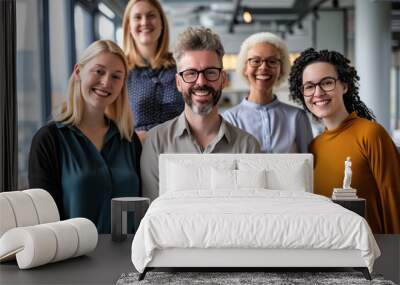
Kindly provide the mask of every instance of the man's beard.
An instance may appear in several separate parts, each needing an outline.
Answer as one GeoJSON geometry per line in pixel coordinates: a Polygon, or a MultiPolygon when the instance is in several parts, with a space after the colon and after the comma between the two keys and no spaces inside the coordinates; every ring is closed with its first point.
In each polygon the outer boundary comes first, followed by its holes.
{"type": "Polygon", "coordinates": [[[222,89],[216,90],[213,88],[209,86],[206,85],[201,87],[197,86],[192,86],[194,87],[189,88],[188,92],[182,92],[185,103],[189,106],[194,113],[203,116],[210,114],[214,106],[217,105],[222,93],[222,89]],[[192,97],[195,92],[196,91],[207,91],[210,93],[206,96],[212,96],[212,100],[206,104],[198,105],[194,105],[192,99],[192,97]]]}

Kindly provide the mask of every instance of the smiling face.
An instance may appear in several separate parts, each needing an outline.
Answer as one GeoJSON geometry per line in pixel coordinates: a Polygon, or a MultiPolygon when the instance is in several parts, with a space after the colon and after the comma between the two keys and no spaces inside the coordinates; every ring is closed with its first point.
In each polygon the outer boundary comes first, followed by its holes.
{"type": "MultiPolygon", "coordinates": [[[[317,117],[324,120],[333,120],[346,114],[347,114],[343,99],[344,94],[347,92],[347,85],[338,80],[337,79],[335,88],[330,91],[323,91],[320,86],[315,86],[315,91],[313,96],[305,97],[304,98],[307,108],[317,117]]],[[[331,78],[338,79],[338,76],[335,67],[331,64],[324,62],[317,62],[309,65],[304,69],[303,73],[302,84],[311,83],[315,84],[326,78],[331,78]]]]}
{"type": "Polygon", "coordinates": [[[76,80],[80,80],[81,84],[81,91],[85,104],[85,110],[95,110],[103,112],[107,106],[113,103],[121,94],[125,80],[125,68],[122,59],[117,55],[107,52],[102,52],[87,62],[84,66],[76,65],[74,69],[74,76],[76,80]]]}
{"type": "Polygon", "coordinates": [[[251,66],[248,60],[245,66],[244,73],[250,84],[250,88],[259,91],[264,92],[271,93],[273,87],[276,83],[281,73],[281,67],[279,63],[278,66],[272,68],[268,66],[265,60],[280,60],[280,54],[278,49],[272,45],[268,43],[258,43],[248,50],[247,59],[259,59],[263,61],[259,67],[255,67],[251,66]]]}
{"type": "Polygon", "coordinates": [[[152,45],[156,47],[161,34],[162,28],[162,22],[160,14],[156,8],[146,1],[140,1],[134,4],[130,12],[130,32],[134,40],[137,45],[146,46],[152,45]]]}
{"type": "MultiPolygon", "coordinates": [[[[195,114],[204,115],[208,115],[219,101],[226,78],[226,73],[222,70],[218,80],[214,81],[208,81],[201,72],[196,81],[192,83],[186,83],[178,73],[176,76],[177,88],[182,94],[186,104],[195,114]]],[[[179,61],[178,65],[179,72],[191,69],[199,71],[209,68],[221,68],[221,63],[217,54],[213,51],[202,50],[200,51],[186,51],[179,61]]]]}

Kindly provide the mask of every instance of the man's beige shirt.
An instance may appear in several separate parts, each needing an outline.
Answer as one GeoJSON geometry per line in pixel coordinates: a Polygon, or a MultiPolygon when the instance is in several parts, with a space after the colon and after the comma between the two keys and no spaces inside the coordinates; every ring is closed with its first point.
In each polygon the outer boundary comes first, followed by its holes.
{"type": "Polygon", "coordinates": [[[141,168],[142,192],[144,197],[148,197],[152,200],[158,197],[159,191],[159,187],[158,158],[161,153],[260,153],[260,146],[257,140],[251,135],[227,122],[221,117],[222,120],[218,134],[210,144],[204,149],[199,145],[191,134],[184,112],[181,115],[160,125],[150,130],[147,134],[143,146],[141,157],[141,168]]]}

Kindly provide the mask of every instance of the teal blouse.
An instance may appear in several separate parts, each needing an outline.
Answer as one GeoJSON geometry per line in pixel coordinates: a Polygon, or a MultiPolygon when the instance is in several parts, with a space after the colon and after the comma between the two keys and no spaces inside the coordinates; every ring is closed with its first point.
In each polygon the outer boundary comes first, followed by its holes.
{"type": "Polygon", "coordinates": [[[115,197],[134,196],[141,196],[139,172],[140,173],[139,165],[141,148],[140,142],[135,134],[135,138],[130,142],[121,138],[118,130],[114,123],[110,120],[110,128],[106,134],[104,144],[102,150],[98,151],[94,144],[76,127],[60,123],[56,123],[59,136],[60,152],[61,180],[62,196],[65,218],[84,217],[90,219],[97,227],[99,233],[110,233],[111,229],[111,198],[115,197]]]}

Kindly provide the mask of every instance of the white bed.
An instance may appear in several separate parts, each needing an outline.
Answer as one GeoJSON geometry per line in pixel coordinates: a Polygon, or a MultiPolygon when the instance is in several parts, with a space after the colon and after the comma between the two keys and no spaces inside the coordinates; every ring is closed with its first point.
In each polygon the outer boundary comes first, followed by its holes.
{"type": "Polygon", "coordinates": [[[160,197],[154,200],[142,221],[135,235],[132,246],[132,262],[143,278],[147,270],[156,267],[304,267],[347,267],[362,268],[366,278],[370,278],[369,274],[372,270],[374,261],[380,253],[367,222],[361,217],[321,196],[312,194],[312,154],[212,154],[208,155],[184,154],[161,154],[160,159],[160,197]]]}

